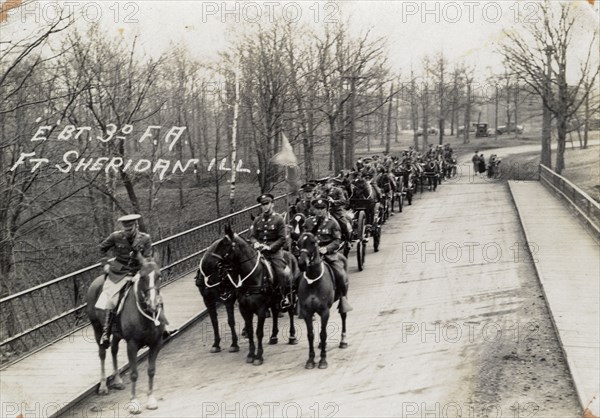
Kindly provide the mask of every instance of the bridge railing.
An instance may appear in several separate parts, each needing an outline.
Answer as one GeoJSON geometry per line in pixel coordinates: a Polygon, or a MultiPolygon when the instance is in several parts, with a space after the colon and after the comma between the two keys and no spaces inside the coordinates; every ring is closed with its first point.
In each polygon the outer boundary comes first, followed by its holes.
{"type": "Polygon", "coordinates": [[[600,238],[600,204],[593,199],[586,193],[580,189],[570,181],[556,173],[544,165],[540,164],[539,173],[540,182],[551,191],[563,198],[575,209],[594,235],[600,238]]]}
{"type": "MultiPolygon", "coordinates": [[[[0,367],[6,367],[26,356],[41,349],[89,324],[85,311],[87,289],[94,279],[102,274],[102,266],[98,263],[85,268],[7,297],[0,299],[0,367]]],[[[161,267],[164,286],[196,270],[202,255],[210,244],[224,234],[224,226],[229,223],[234,231],[245,234],[251,221],[250,212],[256,213],[259,204],[212,221],[159,241],[153,244],[154,257],[161,267]]],[[[275,211],[285,212],[285,195],[275,198],[275,211]]]]}

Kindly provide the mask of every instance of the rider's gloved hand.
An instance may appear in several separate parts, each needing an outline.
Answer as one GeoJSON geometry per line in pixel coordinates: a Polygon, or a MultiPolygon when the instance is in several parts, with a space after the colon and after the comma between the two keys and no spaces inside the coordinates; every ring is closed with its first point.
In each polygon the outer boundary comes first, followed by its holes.
{"type": "Polygon", "coordinates": [[[327,254],[328,250],[327,251],[327,247],[324,246],[319,248],[319,253],[323,255],[327,254]]]}
{"type": "Polygon", "coordinates": [[[264,251],[270,251],[271,249],[271,247],[269,245],[263,244],[262,249],[264,251]]]}
{"type": "Polygon", "coordinates": [[[105,265],[104,263],[103,269],[104,273],[108,274],[110,270],[110,266],[107,262],[105,265]]]}
{"type": "Polygon", "coordinates": [[[256,242],[253,244],[253,248],[256,250],[259,250],[263,244],[259,243],[260,242],[256,242]]]}

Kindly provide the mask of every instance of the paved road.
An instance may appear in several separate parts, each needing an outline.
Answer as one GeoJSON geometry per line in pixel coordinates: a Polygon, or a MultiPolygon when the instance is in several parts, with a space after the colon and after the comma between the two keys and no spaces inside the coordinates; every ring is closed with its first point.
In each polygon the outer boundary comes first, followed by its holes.
{"type": "MultiPolygon", "coordinates": [[[[329,328],[329,370],[304,370],[307,349],[304,324],[299,345],[284,345],[266,346],[264,366],[245,365],[246,342],[239,353],[208,354],[213,334],[205,322],[192,328],[163,350],[159,358],[157,380],[160,409],[142,412],[144,417],[305,416],[410,416],[580,417],[580,408],[533,267],[524,250],[524,239],[506,184],[463,176],[458,182],[443,184],[437,192],[426,192],[401,214],[397,214],[385,225],[380,253],[368,252],[365,270],[359,273],[352,257],[350,299],[355,309],[348,318],[348,349],[338,349],[340,320],[335,314],[329,328]]],[[[129,396],[128,390],[112,392],[108,397],[92,396],[63,416],[124,416],[129,396]]],[[[147,380],[143,368],[138,389],[144,392],[147,380]]]]}

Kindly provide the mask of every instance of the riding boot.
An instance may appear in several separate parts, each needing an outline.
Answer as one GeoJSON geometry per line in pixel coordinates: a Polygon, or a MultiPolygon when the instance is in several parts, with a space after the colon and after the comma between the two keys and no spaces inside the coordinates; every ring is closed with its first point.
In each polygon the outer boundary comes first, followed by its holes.
{"type": "Polygon", "coordinates": [[[110,345],[111,324],[113,315],[111,309],[105,310],[105,315],[103,323],[103,332],[100,339],[100,344],[103,348],[107,349],[110,345]]]}
{"type": "Polygon", "coordinates": [[[337,291],[340,296],[338,307],[339,313],[345,313],[349,312],[353,310],[353,308],[350,304],[347,298],[347,291],[348,289],[344,279],[344,275],[340,274],[340,270],[337,268],[335,268],[336,272],[335,277],[336,275],[336,283],[337,291]]]}

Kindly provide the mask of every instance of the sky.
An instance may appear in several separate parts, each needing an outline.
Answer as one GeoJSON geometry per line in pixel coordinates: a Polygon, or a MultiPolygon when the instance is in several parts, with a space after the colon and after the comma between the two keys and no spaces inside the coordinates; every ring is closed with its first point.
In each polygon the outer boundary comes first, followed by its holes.
{"type": "MultiPolygon", "coordinates": [[[[233,34],[247,27],[246,23],[260,21],[265,22],[279,18],[319,30],[340,20],[349,22],[349,29],[357,35],[369,29],[374,35],[386,38],[391,69],[402,74],[409,73],[411,64],[418,67],[423,57],[441,52],[452,63],[463,62],[476,66],[478,73],[501,72],[502,57],[495,53],[496,46],[503,38],[502,30],[521,30],[520,25],[540,17],[539,2],[522,0],[476,1],[321,1],[313,0],[291,1],[182,1],[160,0],[124,1],[74,1],[66,2],[24,0],[31,2],[12,11],[7,20],[0,28],[0,39],[5,40],[36,26],[52,20],[59,4],[73,9],[81,27],[98,21],[110,32],[124,36],[138,35],[147,54],[157,55],[168,50],[172,44],[185,45],[196,58],[203,60],[215,60],[218,52],[224,50],[233,34]]],[[[574,56],[581,56],[587,49],[583,40],[588,38],[594,29],[600,26],[598,15],[600,0],[592,6],[588,0],[573,1],[579,11],[581,19],[571,47],[574,56]]]]}

